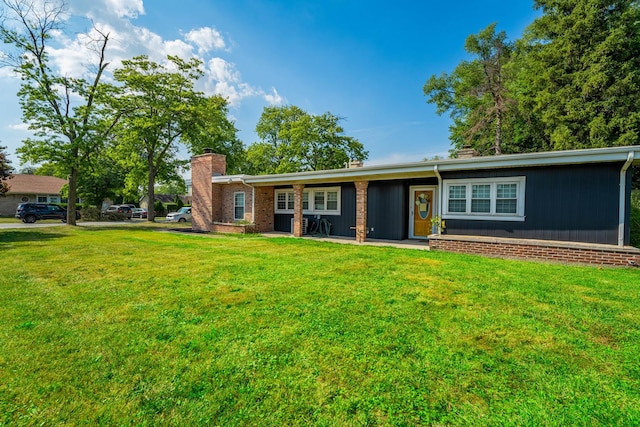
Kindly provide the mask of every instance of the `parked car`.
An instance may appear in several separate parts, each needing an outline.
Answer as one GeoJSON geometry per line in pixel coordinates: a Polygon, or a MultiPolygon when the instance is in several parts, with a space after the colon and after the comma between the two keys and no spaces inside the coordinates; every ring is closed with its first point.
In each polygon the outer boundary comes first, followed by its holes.
{"type": "MultiPolygon", "coordinates": [[[[67,210],[64,208],[56,204],[38,203],[20,203],[16,209],[15,218],[21,220],[26,223],[33,223],[39,220],[54,219],[58,219],[66,223],[67,215],[67,210]]],[[[80,212],[76,211],[76,220],[81,218],[80,212]]]]}
{"type": "Polygon", "coordinates": [[[132,218],[139,218],[144,219],[148,217],[148,214],[147,209],[143,208],[132,208],[132,218]]]}
{"type": "Polygon", "coordinates": [[[132,217],[132,209],[130,206],[126,205],[111,205],[106,209],[105,213],[109,214],[110,213],[114,213],[121,214],[127,219],[131,219],[132,217]]]}
{"type": "Polygon", "coordinates": [[[191,213],[191,207],[182,207],[176,212],[169,213],[166,217],[166,222],[182,222],[191,221],[192,216],[191,213]]]}

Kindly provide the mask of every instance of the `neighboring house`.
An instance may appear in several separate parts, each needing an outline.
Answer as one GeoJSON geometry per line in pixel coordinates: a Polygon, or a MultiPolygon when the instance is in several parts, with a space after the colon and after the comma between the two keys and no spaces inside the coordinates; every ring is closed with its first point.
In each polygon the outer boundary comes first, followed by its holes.
{"type": "Polygon", "coordinates": [[[20,203],[27,202],[52,203],[60,203],[62,200],[61,190],[68,182],[67,180],[50,176],[44,176],[28,174],[15,174],[7,181],[9,185],[9,190],[6,194],[6,197],[0,197],[0,216],[14,216],[17,207],[20,203]]]}
{"type": "Polygon", "coordinates": [[[401,240],[408,239],[427,240],[432,249],[516,257],[552,259],[592,263],[640,264],[640,250],[629,247],[630,225],[631,164],[640,164],[640,146],[475,157],[473,150],[460,151],[459,158],[365,167],[355,163],[344,169],[256,176],[242,175],[226,175],[226,159],[222,155],[207,153],[192,158],[193,228],[199,231],[228,231],[228,224],[241,220],[253,223],[258,232],[280,231],[302,236],[305,224],[310,227],[323,220],[330,222],[332,235],[354,238],[358,243],[370,239],[401,240]],[[445,230],[440,235],[431,220],[436,216],[444,220],[445,230]]]}

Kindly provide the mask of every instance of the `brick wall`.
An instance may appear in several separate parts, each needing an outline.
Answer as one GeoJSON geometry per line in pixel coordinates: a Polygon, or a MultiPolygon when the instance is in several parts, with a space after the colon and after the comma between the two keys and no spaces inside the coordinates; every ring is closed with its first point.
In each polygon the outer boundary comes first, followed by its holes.
{"type": "Polygon", "coordinates": [[[269,232],[274,231],[274,186],[270,186],[266,187],[255,187],[255,216],[254,221],[257,232],[269,232]]]}
{"type": "Polygon", "coordinates": [[[207,153],[202,155],[192,157],[191,161],[192,179],[192,228],[197,231],[211,231],[211,225],[215,218],[220,216],[219,208],[217,210],[215,201],[221,200],[220,188],[212,185],[212,174],[226,175],[226,156],[212,153],[207,153]]]}
{"type": "Polygon", "coordinates": [[[241,183],[235,183],[231,184],[218,184],[221,188],[220,203],[220,216],[213,220],[224,223],[233,223],[236,219],[234,218],[235,214],[234,209],[234,193],[239,192],[244,193],[245,201],[245,211],[243,220],[253,222],[252,212],[253,198],[253,191],[251,187],[241,183]]]}
{"type": "Polygon", "coordinates": [[[433,235],[428,237],[430,249],[450,252],[482,255],[486,256],[535,260],[551,261],[597,265],[626,266],[640,266],[640,250],[632,247],[626,247],[622,248],[608,245],[582,244],[563,242],[528,241],[524,240],[500,238],[486,238],[471,236],[461,236],[433,235]]]}

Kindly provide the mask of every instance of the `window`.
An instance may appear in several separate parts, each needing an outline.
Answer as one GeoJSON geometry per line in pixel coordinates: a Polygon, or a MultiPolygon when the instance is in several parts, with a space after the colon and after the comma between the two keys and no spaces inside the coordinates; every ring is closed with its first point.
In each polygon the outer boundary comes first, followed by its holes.
{"type": "Polygon", "coordinates": [[[517,213],[517,184],[497,184],[496,207],[496,213],[513,214],[517,213]]]}
{"type": "Polygon", "coordinates": [[[325,210],[325,192],[321,191],[315,191],[314,194],[314,210],[321,210],[319,211],[325,210]]]}
{"type": "Polygon", "coordinates": [[[490,213],[491,203],[491,185],[487,184],[473,184],[472,187],[471,212],[474,213],[490,213]]]}
{"type": "Polygon", "coordinates": [[[442,215],[444,219],[500,220],[509,221],[524,221],[525,177],[506,177],[500,178],[458,179],[444,180],[445,193],[448,197],[444,204],[445,211],[442,215]]]}
{"type": "MultiPolygon", "coordinates": [[[[302,197],[302,206],[304,214],[309,214],[340,215],[340,198],[341,190],[339,187],[319,188],[308,187],[304,189],[302,197]]],[[[290,189],[275,190],[275,213],[293,213],[294,209],[294,191],[290,189]]]]}
{"type": "Polygon", "coordinates": [[[60,196],[48,196],[44,195],[46,196],[37,196],[37,202],[40,203],[60,203],[61,201],[60,196]]]}
{"type": "Polygon", "coordinates": [[[466,209],[466,186],[462,185],[451,185],[449,188],[449,212],[464,213],[466,209]]]}
{"type": "Polygon", "coordinates": [[[328,191],[327,194],[326,192],[327,196],[326,209],[329,211],[334,211],[338,209],[338,198],[337,191],[328,191]]]}
{"type": "Polygon", "coordinates": [[[244,220],[245,210],[245,192],[234,192],[234,220],[244,220]]]}

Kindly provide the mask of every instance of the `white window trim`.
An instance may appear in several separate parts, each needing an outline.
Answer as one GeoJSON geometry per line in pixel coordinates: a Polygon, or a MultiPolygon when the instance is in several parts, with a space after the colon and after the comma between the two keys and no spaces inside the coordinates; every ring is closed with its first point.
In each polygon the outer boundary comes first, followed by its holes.
{"type": "MultiPolygon", "coordinates": [[[[338,187],[309,187],[304,189],[302,192],[308,194],[308,209],[303,209],[303,214],[312,215],[341,215],[341,187],[337,186],[338,187]],[[326,210],[327,200],[327,192],[337,192],[337,210],[326,210]],[[325,210],[315,210],[315,192],[325,192],[325,210]]],[[[294,189],[276,189],[274,192],[274,212],[277,214],[294,214],[294,209],[278,209],[278,194],[294,194],[294,189]]]]}
{"type": "Polygon", "coordinates": [[[525,221],[525,196],[526,176],[516,176],[514,177],[488,178],[460,179],[447,179],[443,180],[443,219],[489,220],[496,221],[525,221]],[[508,214],[496,213],[497,188],[497,184],[517,184],[517,209],[515,214],[508,214]],[[491,185],[491,206],[490,213],[471,213],[472,187],[475,184],[487,184],[491,185]],[[463,185],[466,186],[466,208],[465,213],[449,213],[449,188],[453,185],[459,186],[463,185]]]}
{"type": "Polygon", "coordinates": [[[233,208],[234,221],[240,221],[245,219],[246,209],[246,196],[244,192],[234,192],[233,198],[234,202],[234,210],[233,208]],[[236,195],[239,195],[237,194],[242,194],[243,196],[243,200],[242,198],[243,204],[242,203],[243,213],[243,217],[241,218],[237,218],[236,215],[236,208],[240,207],[241,206],[236,204],[236,195]]]}

